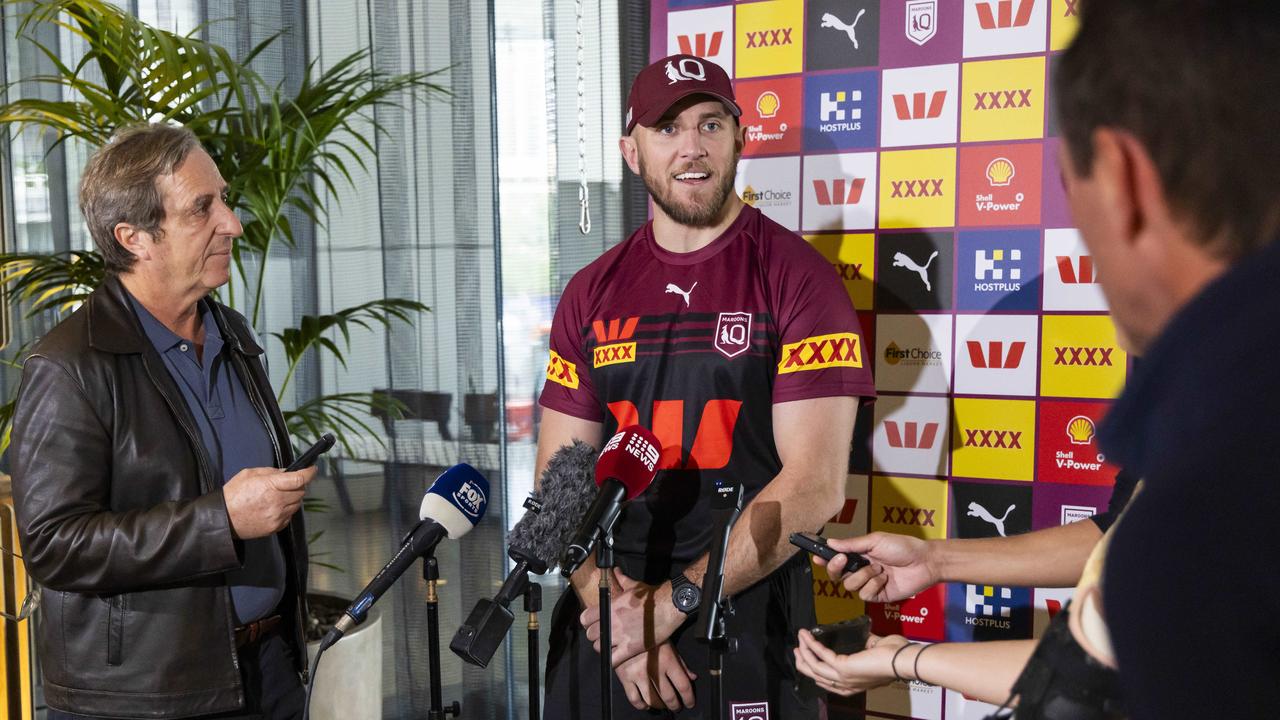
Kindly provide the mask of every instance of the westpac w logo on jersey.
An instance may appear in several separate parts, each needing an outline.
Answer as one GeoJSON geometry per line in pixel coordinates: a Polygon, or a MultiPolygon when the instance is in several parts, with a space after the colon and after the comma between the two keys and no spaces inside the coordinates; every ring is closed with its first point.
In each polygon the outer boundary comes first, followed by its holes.
{"type": "Polygon", "coordinates": [[[734,75],[733,7],[719,7],[668,13],[667,38],[667,54],[679,53],[696,56],[720,65],[732,79],[734,75]]]}
{"type": "Polygon", "coordinates": [[[886,147],[956,143],[957,94],[958,90],[959,67],[956,63],[930,66],[884,70],[881,97],[881,145],[886,147]]]}

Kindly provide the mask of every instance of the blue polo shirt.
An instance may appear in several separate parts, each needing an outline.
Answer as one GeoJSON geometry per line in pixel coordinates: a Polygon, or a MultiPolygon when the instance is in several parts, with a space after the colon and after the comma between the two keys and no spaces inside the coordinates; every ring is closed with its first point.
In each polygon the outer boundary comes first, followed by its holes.
{"type": "MultiPolygon", "coordinates": [[[[225,344],[207,301],[200,301],[204,338],[203,361],[197,355],[194,344],[172,332],[130,295],[130,300],[146,335],[161,357],[198,427],[206,457],[211,464],[214,475],[225,483],[246,467],[275,467],[275,454],[267,426],[253,405],[240,377],[235,372],[230,349],[225,344]]],[[[239,569],[227,573],[237,624],[243,624],[273,614],[283,595],[286,569],[282,550],[276,536],[244,540],[244,565],[239,569]]]]}

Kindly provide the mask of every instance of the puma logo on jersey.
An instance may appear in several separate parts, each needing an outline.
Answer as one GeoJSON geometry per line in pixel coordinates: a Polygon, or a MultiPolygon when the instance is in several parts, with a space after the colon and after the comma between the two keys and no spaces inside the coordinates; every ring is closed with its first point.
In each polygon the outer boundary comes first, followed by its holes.
{"type": "Polygon", "coordinates": [[[895,253],[894,258],[893,267],[902,267],[917,273],[926,287],[927,291],[931,292],[931,284],[927,276],[927,271],[931,263],[938,256],[939,252],[935,250],[923,266],[916,263],[913,259],[902,252],[895,253]]]}
{"type": "Polygon", "coordinates": [[[665,289],[665,293],[677,294],[683,297],[688,308],[690,304],[690,296],[698,283],[695,281],[688,291],[683,290],[673,283],[668,283],[665,289]]]}
{"type": "Polygon", "coordinates": [[[981,505],[976,502],[970,502],[967,515],[971,517],[977,517],[984,521],[993,525],[1001,537],[1006,537],[1004,523],[1008,516],[1016,507],[1016,505],[1010,505],[1001,518],[997,519],[986,509],[981,505]]]}

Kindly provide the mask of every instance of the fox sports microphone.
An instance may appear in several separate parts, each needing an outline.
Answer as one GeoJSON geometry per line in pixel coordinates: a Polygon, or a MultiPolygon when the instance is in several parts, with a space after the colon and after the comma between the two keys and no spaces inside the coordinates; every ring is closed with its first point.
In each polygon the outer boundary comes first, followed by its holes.
{"type": "Polygon", "coordinates": [[[530,583],[528,572],[540,574],[555,566],[593,498],[596,451],[589,445],[576,440],[572,446],[562,447],[551,456],[542,474],[539,486],[524,503],[528,511],[513,528],[507,539],[509,556],[516,564],[493,599],[480,599],[450,642],[450,649],[466,662],[485,668],[515,620],[509,605],[524,593],[530,583]]]}
{"type": "Polygon", "coordinates": [[[402,542],[398,551],[361,592],[321,643],[322,648],[330,646],[352,628],[365,620],[369,609],[394,582],[419,558],[431,553],[439,542],[446,537],[456,540],[466,534],[478,523],[485,513],[489,492],[489,484],[482,474],[468,464],[458,464],[443,472],[427,490],[420,507],[420,521],[402,542]]]}
{"type": "Polygon", "coordinates": [[[654,479],[661,446],[653,434],[641,426],[633,425],[621,429],[607,442],[596,463],[595,478],[599,491],[592,505],[571,540],[561,562],[561,574],[569,578],[588,557],[601,537],[610,533],[621,509],[621,503],[635,497],[645,490],[654,479]]]}

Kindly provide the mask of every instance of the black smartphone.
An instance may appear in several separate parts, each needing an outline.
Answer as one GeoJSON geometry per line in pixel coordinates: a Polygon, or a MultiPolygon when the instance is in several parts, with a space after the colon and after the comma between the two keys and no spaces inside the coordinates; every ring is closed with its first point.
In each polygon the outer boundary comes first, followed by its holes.
{"type": "Polygon", "coordinates": [[[335,437],[330,433],[324,433],[314,444],[299,456],[286,468],[285,472],[294,472],[309,467],[315,463],[319,456],[331,449],[335,443],[335,437]]]}
{"type": "Polygon", "coordinates": [[[859,617],[835,623],[820,625],[811,629],[812,635],[821,643],[838,654],[845,655],[859,652],[865,649],[871,627],[871,618],[865,614],[859,617]]]}
{"type": "Polygon", "coordinates": [[[853,572],[870,564],[865,557],[857,553],[847,552],[843,553],[830,547],[824,538],[813,533],[802,532],[790,534],[790,543],[812,554],[822,558],[828,562],[838,555],[843,554],[849,559],[846,567],[846,572],[853,572]]]}

